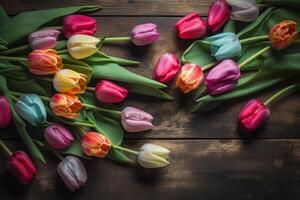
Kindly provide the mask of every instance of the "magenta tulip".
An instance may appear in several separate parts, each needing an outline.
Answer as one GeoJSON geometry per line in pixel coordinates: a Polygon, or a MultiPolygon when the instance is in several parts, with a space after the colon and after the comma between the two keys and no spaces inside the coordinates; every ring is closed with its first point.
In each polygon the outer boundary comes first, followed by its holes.
{"type": "Polygon", "coordinates": [[[45,129],[44,133],[44,137],[48,144],[54,148],[57,149],[64,149],[70,146],[70,145],[74,139],[72,133],[67,129],[61,125],[59,124],[53,124],[45,129]]]}
{"type": "Polygon", "coordinates": [[[40,49],[51,49],[55,47],[57,42],[58,35],[60,34],[60,31],[59,31],[55,29],[45,29],[43,30],[37,31],[30,34],[28,38],[29,38],[29,41],[31,48],[35,50],[40,49]]]}
{"type": "Polygon", "coordinates": [[[132,29],[131,36],[131,40],[134,44],[138,46],[142,46],[146,45],[151,44],[158,40],[160,36],[158,32],[157,31],[157,25],[152,23],[147,23],[145,24],[141,24],[136,26],[132,29]]]}
{"type": "Polygon", "coordinates": [[[214,32],[215,32],[221,28],[229,19],[231,13],[230,12],[230,7],[228,3],[224,0],[215,0],[211,5],[209,10],[208,17],[208,25],[211,31],[214,32]]]}
{"type": "Polygon", "coordinates": [[[96,86],[95,90],[95,94],[98,100],[105,103],[117,103],[122,101],[126,98],[128,94],[128,90],[110,81],[105,80],[101,80],[96,86]]]}
{"type": "Polygon", "coordinates": [[[0,95],[0,128],[4,128],[6,127],[10,124],[12,116],[11,115],[10,105],[8,101],[5,97],[0,95]]]}
{"type": "Polygon", "coordinates": [[[173,80],[176,75],[180,69],[180,62],[176,56],[177,55],[175,55],[171,53],[164,53],[159,59],[157,64],[155,68],[154,75],[153,75],[155,80],[156,80],[163,83],[167,83],[173,80]]]}
{"type": "Polygon", "coordinates": [[[91,36],[95,34],[97,29],[96,20],[93,18],[84,15],[80,15],[76,14],[74,15],[69,15],[64,18],[63,23],[63,29],[64,35],[68,38],[72,36],[73,35],[80,34],[87,35],[91,35],[91,36]]]}
{"type": "Polygon", "coordinates": [[[139,132],[151,129],[154,127],[152,123],[153,117],[148,113],[143,111],[136,108],[131,107],[127,107],[122,111],[121,116],[121,121],[123,126],[126,131],[131,132],[139,132]]]}

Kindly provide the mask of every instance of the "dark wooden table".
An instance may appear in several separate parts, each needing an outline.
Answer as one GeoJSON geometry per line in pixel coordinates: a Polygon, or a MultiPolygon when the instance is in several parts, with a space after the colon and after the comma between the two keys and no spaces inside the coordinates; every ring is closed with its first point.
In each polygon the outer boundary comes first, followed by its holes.
{"type": "MultiPolygon", "coordinates": [[[[143,133],[127,134],[123,145],[133,148],[137,148],[146,142],[150,142],[165,146],[171,150],[171,165],[163,169],[149,170],[132,167],[125,167],[106,160],[96,159],[84,162],[88,170],[89,178],[86,187],[75,193],[69,193],[56,173],[57,159],[49,155],[49,165],[38,164],[39,173],[35,181],[27,187],[22,187],[13,180],[6,170],[3,156],[0,165],[0,199],[26,199],[30,200],[39,199],[83,199],[87,200],[98,199],[139,199],[143,200],[166,199],[221,199],[225,200],[244,199],[273,199],[283,200],[300,199],[300,95],[295,94],[275,105],[271,110],[272,114],[267,125],[251,136],[240,134],[236,128],[236,115],[245,101],[231,102],[212,112],[193,116],[188,113],[193,106],[192,95],[184,96],[172,84],[167,92],[176,99],[171,102],[161,101],[157,99],[133,95],[123,104],[139,107],[153,114],[155,127],[154,131],[143,133]]],[[[96,0],[92,1],[76,0],[70,1],[64,0],[28,1],[14,0],[1,0],[0,3],[9,14],[13,15],[22,11],[76,5],[100,4],[105,8],[92,16],[97,19],[99,34],[107,33],[112,36],[125,36],[129,34],[132,27],[137,24],[151,22],[158,24],[161,37],[159,41],[148,47],[136,47],[128,45],[105,46],[105,51],[114,55],[126,57],[138,60],[142,62],[139,67],[131,67],[130,70],[149,77],[158,58],[162,53],[170,51],[180,55],[190,42],[179,40],[175,35],[174,24],[179,18],[191,11],[196,11],[206,15],[211,0],[115,0],[96,0]]],[[[12,127],[1,131],[1,137],[14,149],[25,147],[12,127]]],[[[262,99],[267,95],[262,95],[258,97],[262,99]]]]}

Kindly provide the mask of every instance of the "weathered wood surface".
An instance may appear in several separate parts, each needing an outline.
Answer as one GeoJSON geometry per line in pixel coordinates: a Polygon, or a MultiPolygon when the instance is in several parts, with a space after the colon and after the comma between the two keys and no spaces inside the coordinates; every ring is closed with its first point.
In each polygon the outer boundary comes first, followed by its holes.
{"type": "MultiPolygon", "coordinates": [[[[124,145],[133,148],[137,148],[145,142],[151,142],[168,147],[171,151],[171,165],[167,168],[156,170],[146,170],[139,168],[121,166],[108,161],[96,160],[85,162],[89,175],[87,187],[74,194],[70,194],[56,175],[56,167],[58,160],[50,154],[49,164],[45,166],[39,164],[39,174],[36,181],[28,187],[21,187],[10,177],[5,169],[5,162],[0,162],[0,188],[1,199],[100,199],[234,199],[300,199],[300,174],[299,170],[300,162],[300,95],[296,94],[282,100],[271,108],[271,116],[267,124],[255,134],[247,135],[239,133],[236,128],[236,116],[246,100],[236,101],[225,104],[220,108],[209,113],[194,115],[188,114],[193,105],[192,99],[194,95],[184,96],[176,89],[173,82],[166,91],[174,97],[174,101],[162,101],[137,95],[131,95],[124,105],[136,106],[153,114],[156,127],[153,131],[125,135],[124,145]]],[[[211,1],[207,0],[173,1],[98,1],[42,1],[0,0],[0,4],[12,15],[22,11],[72,5],[102,4],[105,8],[95,16],[98,23],[98,36],[107,33],[111,36],[125,36],[129,34],[132,27],[138,23],[152,22],[158,24],[161,37],[157,43],[147,47],[136,47],[129,44],[105,46],[104,51],[112,55],[139,60],[142,64],[137,67],[131,67],[127,69],[151,78],[153,68],[159,56],[165,52],[170,51],[180,55],[190,42],[179,40],[176,36],[174,30],[174,23],[184,14],[191,11],[197,11],[206,14],[211,1]]],[[[14,128],[0,130],[0,137],[6,139],[12,147],[23,147],[14,128]]],[[[269,92],[257,97],[263,99],[269,96],[269,92]]]]}

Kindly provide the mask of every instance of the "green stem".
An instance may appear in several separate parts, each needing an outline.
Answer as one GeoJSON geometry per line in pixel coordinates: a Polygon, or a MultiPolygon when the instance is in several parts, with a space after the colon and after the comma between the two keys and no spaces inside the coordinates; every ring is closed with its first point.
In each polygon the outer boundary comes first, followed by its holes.
{"type": "Polygon", "coordinates": [[[266,52],[272,47],[270,46],[268,46],[264,48],[259,51],[251,56],[245,60],[240,64],[239,65],[240,68],[252,61],[254,59],[266,52]]]}
{"type": "Polygon", "coordinates": [[[47,29],[51,29],[62,30],[63,28],[63,26],[53,26],[51,27],[47,27],[47,29]]]}
{"type": "Polygon", "coordinates": [[[246,44],[250,42],[255,42],[268,39],[270,37],[267,35],[260,35],[262,36],[257,36],[244,39],[240,40],[241,45],[242,44],[246,44]]]}
{"type": "Polygon", "coordinates": [[[283,89],[279,91],[274,94],[263,103],[266,105],[271,105],[276,100],[280,97],[294,91],[296,88],[296,84],[294,84],[289,86],[285,88],[283,88],[283,89]]]}
{"type": "Polygon", "coordinates": [[[123,151],[136,155],[140,154],[139,153],[138,151],[131,150],[127,148],[122,147],[117,145],[112,145],[113,148],[123,151]]]}
{"type": "Polygon", "coordinates": [[[57,51],[57,55],[58,54],[68,53],[68,49],[63,49],[65,50],[61,50],[57,51]]]}
{"type": "Polygon", "coordinates": [[[118,42],[126,42],[131,41],[131,38],[129,37],[107,37],[105,38],[103,43],[106,44],[108,44],[118,42]]]}
{"type": "Polygon", "coordinates": [[[214,62],[208,64],[203,67],[202,66],[202,71],[205,71],[215,66],[218,62],[218,61],[214,62]]]}
{"type": "Polygon", "coordinates": [[[16,61],[27,61],[27,58],[17,57],[4,56],[0,56],[0,60],[16,61]]]}
{"type": "Polygon", "coordinates": [[[13,154],[12,153],[1,139],[0,140],[0,147],[5,154],[9,157],[13,154]]]}
{"type": "Polygon", "coordinates": [[[53,79],[51,78],[46,77],[42,77],[38,76],[37,78],[44,81],[49,82],[53,82],[53,79]]]}
{"type": "Polygon", "coordinates": [[[107,109],[105,108],[101,108],[93,105],[87,104],[83,104],[86,108],[98,111],[110,113],[116,114],[120,115],[121,113],[121,111],[107,109]]]}
{"type": "Polygon", "coordinates": [[[17,47],[3,51],[0,52],[1,55],[7,55],[16,53],[22,51],[29,49],[30,49],[30,45],[23,45],[18,47],[17,47]]]}
{"type": "Polygon", "coordinates": [[[95,125],[89,123],[77,121],[72,122],[68,123],[76,126],[85,126],[86,127],[95,128],[95,125]]]}
{"type": "MultiPolygon", "coordinates": [[[[25,93],[16,92],[14,91],[9,92],[13,95],[18,96],[23,96],[25,93]]],[[[39,96],[42,100],[49,101],[50,101],[50,98],[45,96],[40,96],[39,94],[39,96]]]]}
{"type": "Polygon", "coordinates": [[[61,160],[65,159],[64,158],[57,150],[51,149],[54,154],[61,160]]]}
{"type": "Polygon", "coordinates": [[[95,91],[95,87],[89,87],[85,88],[89,91],[95,92],[93,91],[95,91]]]}

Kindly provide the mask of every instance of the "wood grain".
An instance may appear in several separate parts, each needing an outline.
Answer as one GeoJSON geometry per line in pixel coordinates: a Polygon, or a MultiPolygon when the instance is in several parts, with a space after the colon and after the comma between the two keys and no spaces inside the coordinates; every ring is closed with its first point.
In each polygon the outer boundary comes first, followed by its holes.
{"type": "Polygon", "coordinates": [[[195,11],[200,13],[204,16],[207,14],[208,8],[212,0],[146,0],[95,0],[91,1],[79,0],[66,1],[56,0],[43,0],[38,3],[34,0],[1,0],[0,5],[10,14],[15,14],[24,11],[55,8],[56,7],[70,6],[89,5],[99,5],[103,6],[103,9],[95,14],[106,15],[121,15],[160,16],[182,16],[190,12],[195,11]]]}

